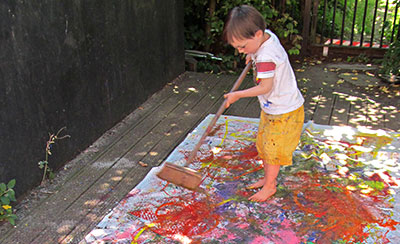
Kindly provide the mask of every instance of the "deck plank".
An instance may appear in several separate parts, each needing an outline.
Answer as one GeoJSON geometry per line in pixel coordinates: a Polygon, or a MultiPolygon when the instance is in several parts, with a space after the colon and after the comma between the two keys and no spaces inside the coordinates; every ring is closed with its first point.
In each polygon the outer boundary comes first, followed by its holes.
{"type": "Polygon", "coordinates": [[[371,128],[382,128],[384,125],[384,115],[381,111],[381,104],[374,101],[372,101],[369,99],[367,99],[365,103],[366,105],[366,125],[370,127],[371,128]]]}
{"type": "Polygon", "coordinates": [[[350,108],[348,116],[349,116],[348,123],[348,125],[355,127],[360,126],[365,126],[367,121],[366,119],[365,108],[366,106],[364,101],[358,97],[351,97],[349,98],[350,102],[350,108]]]}
{"type": "MultiPolygon", "coordinates": [[[[241,98],[227,109],[224,114],[229,115],[235,115],[233,116],[241,115],[248,105],[248,104],[251,100],[251,98],[241,98]]],[[[250,78],[246,78],[243,82],[242,87],[241,85],[240,90],[251,88],[254,84],[253,80],[250,78]]]]}
{"type": "Polygon", "coordinates": [[[308,121],[313,120],[316,108],[319,100],[321,96],[322,89],[319,88],[315,89],[307,88],[307,91],[302,93],[304,94],[303,95],[305,100],[304,105],[305,121],[308,121]]]}
{"type": "Polygon", "coordinates": [[[260,116],[261,109],[260,104],[257,98],[255,97],[249,99],[248,104],[241,114],[239,116],[254,118],[259,118],[260,116]]]}
{"type": "MultiPolygon", "coordinates": [[[[225,113],[225,114],[230,115],[248,117],[259,117],[260,108],[258,102],[257,97],[249,97],[247,98],[243,98],[233,104],[225,113]]],[[[254,83],[253,79],[249,78],[248,78],[246,83],[244,89],[253,87],[254,83]]]]}
{"type": "Polygon", "coordinates": [[[321,94],[318,99],[317,106],[313,116],[313,120],[315,123],[328,125],[329,124],[333,109],[333,104],[334,98],[332,90],[323,90],[321,94]]]}
{"type": "Polygon", "coordinates": [[[391,107],[388,111],[384,113],[384,124],[385,128],[389,128],[395,131],[396,131],[400,132],[400,109],[390,106],[391,107]]]}
{"type": "Polygon", "coordinates": [[[350,102],[346,100],[346,94],[340,93],[334,93],[334,102],[332,114],[329,125],[336,125],[340,126],[349,124],[348,123],[348,116],[350,109],[350,102]]]}

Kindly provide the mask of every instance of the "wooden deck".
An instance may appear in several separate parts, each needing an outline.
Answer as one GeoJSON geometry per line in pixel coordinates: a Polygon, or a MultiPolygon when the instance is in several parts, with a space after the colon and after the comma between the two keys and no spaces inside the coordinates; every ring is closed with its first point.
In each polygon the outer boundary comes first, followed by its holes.
{"type": "MultiPolygon", "coordinates": [[[[77,243],[133,188],[140,182],[151,168],[160,164],[198,123],[208,114],[215,113],[223,100],[222,95],[229,90],[238,76],[186,72],[150,98],[141,106],[105,134],[89,148],[65,166],[64,170],[60,172],[54,182],[43,188],[36,189],[17,207],[19,219],[14,229],[8,224],[0,225],[0,243],[77,243]]],[[[339,81],[338,74],[345,71],[323,64],[313,64],[296,63],[298,83],[305,97],[306,120],[312,120],[316,123],[334,125],[368,126],[396,131],[400,130],[399,115],[399,87],[365,86],[357,86],[348,82],[339,81]]],[[[240,100],[229,108],[224,114],[258,118],[260,109],[256,98],[240,100]]],[[[253,85],[251,79],[247,77],[241,88],[253,85]]]]}

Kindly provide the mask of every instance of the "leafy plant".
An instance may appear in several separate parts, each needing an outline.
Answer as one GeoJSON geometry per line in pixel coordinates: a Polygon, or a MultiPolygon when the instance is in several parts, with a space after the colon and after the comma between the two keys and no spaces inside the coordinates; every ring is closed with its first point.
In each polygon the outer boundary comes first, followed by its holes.
{"type": "Polygon", "coordinates": [[[204,51],[213,53],[223,59],[222,63],[211,65],[206,65],[200,64],[200,68],[214,71],[219,70],[227,70],[236,69],[239,57],[233,48],[227,46],[222,37],[224,22],[230,10],[235,7],[244,4],[252,5],[262,14],[267,23],[267,27],[277,34],[285,48],[287,48],[289,54],[299,54],[301,46],[301,37],[298,30],[298,22],[301,15],[299,9],[300,3],[297,1],[287,0],[285,4],[290,7],[290,13],[284,11],[283,7],[279,5],[277,1],[267,0],[234,0],[230,1],[208,0],[184,0],[185,12],[185,48],[204,51]]]}
{"type": "MultiPolygon", "coordinates": [[[[348,0],[328,0],[324,2],[320,1],[318,15],[322,17],[318,19],[317,31],[325,37],[339,38],[341,33],[343,18],[344,16],[345,18],[343,29],[344,29],[344,40],[350,40],[353,26],[353,18],[354,20],[354,36],[355,40],[359,41],[361,32],[363,31],[364,38],[363,42],[369,42],[373,31],[372,24],[375,21],[374,32],[374,42],[379,42],[384,29],[384,41],[387,42],[392,39],[392,31],[390,31],[391,22],[392,24],[395,19],[395,11],[396,5],[394,1],[388,5],[388,10],[385,14],[386,1],[348,0]],[[375,3],[378,9],[375,17],[374,15],[375,3]],[[367,7],[367,10],[364,21],[364,13],[365,7],[367,7]],[[325,19],[322,18],[325,10],[325,19]],[[333,21],[335,26],[332,28],[333,21]],[[323,34],[321,32],[323,28],[323,34]]],[[[393,28],[397,29],[394,25],[393,28]]]]}
{"type": "Polygon", "coordinates": [[[38,165],[40,169],[43,169],[43,175],[42,179],[41,184],[43,184],[46,178],[46,175],[49,179],[53,179],[54,178],[54,174],[52,170],[48,165],[49,164],[48,161],[49,156],[52,155],[51,151],[52,145],[56,142],[54,141],[63,139],[71,137],[70,136],[70,135],[59,136],[59,134],[67,127],[63,127],[55,134],[49,134],[49,139],[46,144],[46,147],[45,152],[46,152],[45,156],[45,160],[38,162],[38,165]]]}
{"type": "Polygon", "coordinates": [[[386,52],[383,59],[382,66],[382,67],[379,72],[381,77],[390,82],[396,82],[400,81],[400,40],[398,37],[398,39],[394,41],[386,52]]]}
{"type": "Polygon", "coordinates": [[[7,185],[4,183],[0,183],[0,200],[1,204],[0,211],[0,221],[7,220],[13,225],[15,225],[16,215],[12,213],[14,212],[12,210],[12,206],[10,205],[11,201],[16,201],[15,197],[15,193],[13,189],[17,180],[13,179],[9,181],[7,185]]]}
{"type": "Polygon", "coordinates": [[[354,56],[348,56],[347,59],[348,62],[359,63],[368,63],[372,61],[370,59],[366,54],[362,53],[360,55],[356,56],[352,57],[354,56]]]}

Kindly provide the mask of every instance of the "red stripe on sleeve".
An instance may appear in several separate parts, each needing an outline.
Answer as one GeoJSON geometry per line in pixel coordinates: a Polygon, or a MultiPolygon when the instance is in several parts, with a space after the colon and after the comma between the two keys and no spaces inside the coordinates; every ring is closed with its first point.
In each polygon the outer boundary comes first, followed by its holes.
{"type": "Polygon", "coordinates": [[[258,72],[266,72],[275,70],[276,66],[276,64],[272,62],[258,62],[260,63],[256,63],[257,71],[258,72]]]}

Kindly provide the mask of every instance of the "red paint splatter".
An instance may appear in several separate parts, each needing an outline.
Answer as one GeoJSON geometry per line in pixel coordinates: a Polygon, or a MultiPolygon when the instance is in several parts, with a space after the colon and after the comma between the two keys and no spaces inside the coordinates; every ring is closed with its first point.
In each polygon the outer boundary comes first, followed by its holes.
{"type": "Polygon", "coordinates": [[[207,199],[194,201],[196,200],[189,201],[188,199],[180,199],[180,201],[171,201],[158,206],[154,212],[148,209],[129,212],[133,215],[150,221],[152,224],[150,228],[153,232],[163,236],[171,236],[178,234],[190,237],[204,234],[214,229],[218,225],[220,217],[219,215],[213,212],[215,205],[212,205],[207,199]]]}
{"type": "MultiPolygon", "coordinates": [[[[370,224],[374,224],[394,230],[398,223],[376,209],[377,200],[368,202],[368,200],[361,196],[356,192],[354,193],[349,191],[343,186],[331,180],[323,180],[322,174],[316,173],[311,174],[303,173],[299,173],[295,175],[300,178],[295,182],[287,182],[286,185],[293,189],[293,199],[298,209],[304,213],[305,219],[308,223],[305,227],[301,229],[302,234],[306,234],[312,232],[323,232],[320,239],[321,243],[327,243],[333,240],[343,239],[347,241],[364,241],[371,234],[365,232],[365,228],[370,224]],[[319,180],[320,183],[315,183],[319,180]]],[[[384,200],[380,200],[382,205],[384,200]]]]}
{"type": "Polygon", "coordinates": [[[217,155],[213,155],[213,158],[207,157],[203,157],[198,160],[205,163],[212,162],[208,167],[200,169],[202,173],[215,180],[224,181],[228,181],[237,180],[246,175],[256,171],[260,170],[264,167],[256,163],[256,161],[258,158],[258,153],[256,148],[254,144],[253,145],[236,150],[225,150],[217,155]],[[228,174],[224,174],[223,176],[219,176],[220,173],[218,169],[223,168],[230,173],[228,174]]]}

